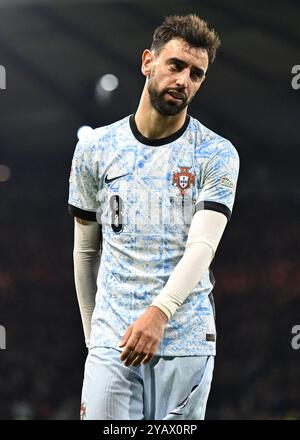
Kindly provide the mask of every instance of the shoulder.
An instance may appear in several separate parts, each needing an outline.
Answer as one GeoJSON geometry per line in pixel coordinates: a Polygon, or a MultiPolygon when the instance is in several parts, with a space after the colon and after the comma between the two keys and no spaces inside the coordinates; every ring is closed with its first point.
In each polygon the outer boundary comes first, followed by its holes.
{"type": "Polygon", "coordinates": [[[74,158],[80,158],[85,156],[95,151],[97,147],[96,146],[96,141],[95,130],[91,128],[80,135],[78,142],[77,142],[74,154],[74,158]]]}
{"type": "Polygon", "coordinates": [[[116,132],[121,128],[126,126],[128,123],[129,115],[121,120],[115,122],[111,124],[104,126],[100,126],[93,129],[92,128],[83,134],[80,138],[77,143],[75,152],[75,156],[88,156],[92,155],[93,156],[98,153],[102,150],[107,149],[107,145],[111,143],[113,138],[116,136],[116,132]]]}
{"type": "Polygon", "coordinates": [[[239,161],[239,155],[237,150],[231,141],[218,134],[204,125],[196,119],[191,117],[190,124],[189,123],[191,134],[194,139],[195,150],[196,158],[198,157],[210,159],[217,155],[220,157],[232,158],[239,161]]]}
{"type": "Polygon", "coordinates": [[[129,130],[129,117],[131,116],[126,116],[120,120],[104,126],[98,127],[93,130],[94,132],[94,138],[98,146],[102,146],[104,141],[109,141],[116,136],[117,132],[119,134],[120,131],[124,131],[129,130]]]}

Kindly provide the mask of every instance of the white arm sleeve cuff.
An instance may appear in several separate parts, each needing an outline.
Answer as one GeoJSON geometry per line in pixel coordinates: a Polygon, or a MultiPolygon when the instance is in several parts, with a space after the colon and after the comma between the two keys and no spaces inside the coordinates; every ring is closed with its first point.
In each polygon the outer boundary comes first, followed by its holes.
{"type": "Polygon", "coordinates": [[[86,346],[89,347],[89,342],[91,327],[91,319],[95,304],[95,297],[97,289],[97,278],[101,254],[100,228],[98,223],[90,221],[86,221],[78,222],[74,217],[74,248],[73,252],[75,285],[79,306],[84,332],[86,346]]]}
{"type": "Polygon", "coordinates": [[[226,216],[218,212],[207,210],[203,210],[195,213],[192,220],[187,240],[185,253],[172,272],[166,284],[160,293],[154,300],[151,305],[160,308],[167,316],[170,319],[192,291],[201,279],[204,273],[209,267],[214,255],[227,223],[226,216]]]}

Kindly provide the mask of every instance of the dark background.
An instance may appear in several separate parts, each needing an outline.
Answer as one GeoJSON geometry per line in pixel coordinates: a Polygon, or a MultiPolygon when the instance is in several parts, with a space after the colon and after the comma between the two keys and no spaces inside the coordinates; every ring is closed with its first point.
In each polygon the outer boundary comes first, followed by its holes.
{"type": "Polygon", "coordinates": [[[238,189],[232,219],[224,235],[214,262],[216,285],[214,292],[217,309],[218,351],[213,382],[207,410],[207,419],[300,419],[300,351],[291,348],[292,327],[300,324],[300,270],[299,247],[300,238],[299,113],[300,90],[292,87],[292,66],[300,64],[300,3],[295,1],[214,1],[116,1],[0,1],[0,64],[6,68],[6,90],[0,90],[0,164],[9,167],[10,175],[6,180],[4,167],[0,167],[0,324],[6,328],[6,350],[0,350],[0,419],[77,419],[86,352],[73,279],[73,221],[67,212],[69,170],[79,127],[86,124],[94,128],[120,119],[136,110],[144,82],[140,69],[142,49],[150,46],[153,31],[165,15],[195,12],[219,32],[222,46],[215,62],[209,69],[206,82],[188,112],[213,130],[231,140],[240,154],[241,165],[238,189]],[[95,84],[100,76],[113,72],[119,79],[119,88],[105,100],[96,99],[95,84]]]}

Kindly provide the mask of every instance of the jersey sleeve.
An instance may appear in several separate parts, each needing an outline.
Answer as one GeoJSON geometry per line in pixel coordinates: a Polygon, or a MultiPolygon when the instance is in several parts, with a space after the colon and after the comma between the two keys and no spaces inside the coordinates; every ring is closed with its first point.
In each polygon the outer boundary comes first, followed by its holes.
{"type": "Polygon", "coordinates": [[[69,181],[69,187],[68,210],[71,215],[90,221],[97,221],[96,216],[96,212],[99,206],[97,195],[99,187],[97,152],[97,146],[95,140],[95,136],[94,131],[79,140],[75,148],[72,163],[69,181]]]}
{"type": "Polygon", "coordinates": [[[195,212],[203,209],[207,209],[223,213],[227,218],[229,222],[230,219],[234,202],[239,171],[239,157],[237,151],[229,141],[225,141],[220,144],[219,145],[218,149],[211,159],[209,159],[204,170],[201,189],[195,207],[195,212]]]}

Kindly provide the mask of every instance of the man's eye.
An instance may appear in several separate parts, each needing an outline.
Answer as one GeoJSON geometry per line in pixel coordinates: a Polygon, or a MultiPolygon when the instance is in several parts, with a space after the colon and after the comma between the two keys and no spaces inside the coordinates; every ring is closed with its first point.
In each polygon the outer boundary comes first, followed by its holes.
{"type": "Polygon", "coordinates": [[[196,72],[192,72],[192,77],[197,80],[200,80],[202,78],[203,74],[200,72],[194,71],[196,72]]]}
{"type": "Polygon", "coordinates": [[[176,63],[172,63],[171,66],[172,70],[176,70],[179,71],[180,69],[180,65],[176,63]]]}

